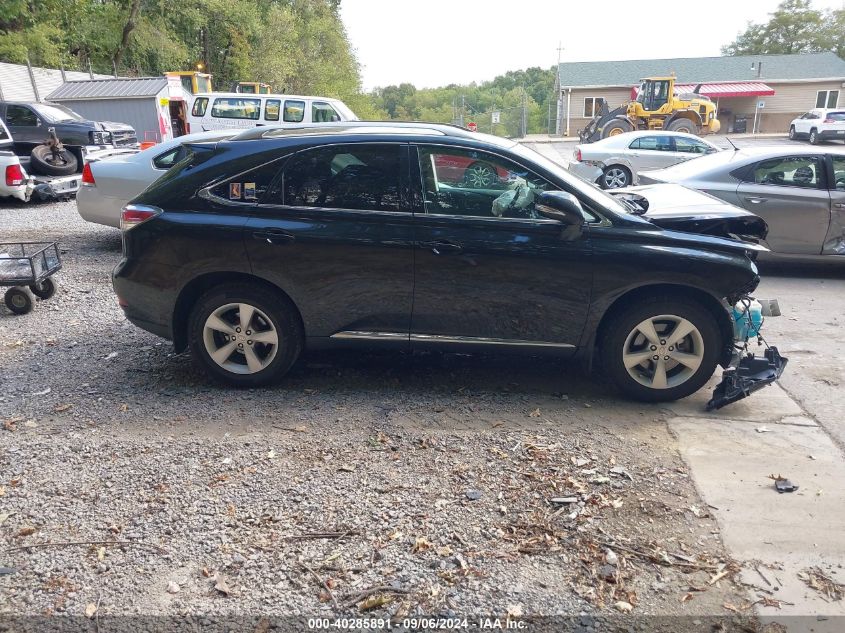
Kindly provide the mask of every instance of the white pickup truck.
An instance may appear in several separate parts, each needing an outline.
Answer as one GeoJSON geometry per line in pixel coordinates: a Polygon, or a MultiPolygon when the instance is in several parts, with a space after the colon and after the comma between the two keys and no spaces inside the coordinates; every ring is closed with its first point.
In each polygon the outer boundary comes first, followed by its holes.
{"type": "Polygon", "coordinates": [[[0,198],[12,197],[27,202],[34,196],[42,199],[57,198],[67,198],[75,194],[79,189],[81,181],[81,174],[75,174],[64,176],[53,176],[31,175],[27,172],[29,158],[16,155],[16,146],[5,124],[0,120],[0,198]]]}

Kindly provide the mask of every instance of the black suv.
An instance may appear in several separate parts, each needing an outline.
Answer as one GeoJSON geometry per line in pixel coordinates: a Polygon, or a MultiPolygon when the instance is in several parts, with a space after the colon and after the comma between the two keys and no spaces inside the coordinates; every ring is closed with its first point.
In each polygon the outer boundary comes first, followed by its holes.
{"type": "MultiPolygon", "coordinates": [[[[741,239],[696,233],[714,224],[697,218],[685,229],[683,218],[669,212],[664,228],[640,216],[639,206],[596,189],[537,153],[512,141],[441,125],[364,123],[298,130],[255,128],[227,141],[186,145],[186,157],[124,209],[122,218],[124,257],[114,271],[114,287],[127,317],[138,326],[173,341],[178,352],[190,347],[194,357],[210,374],[234,385],[255,386],[277,379],[289,369],[304,349],[357,345],[474,350],[513,348],[600,360],[608,376],[628,395],[651,402],[675,399],[694,393],[711,377],[717,364],[728,365],[733,354],[735,325],[730,308],[755,288],[759,280],[753,259],[763,247],[741,239]]],[[[730,207],[736,217],[765,237],[765,224],[749,213],[730,207]]]]}

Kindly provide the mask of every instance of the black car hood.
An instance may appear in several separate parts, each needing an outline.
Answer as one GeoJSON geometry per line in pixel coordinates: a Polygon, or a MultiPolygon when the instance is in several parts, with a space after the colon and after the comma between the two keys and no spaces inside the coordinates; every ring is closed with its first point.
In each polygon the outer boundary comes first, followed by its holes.
{"type": "Polygon", "coordinates": [[[707,194],[674,184],[656,184],[609,191],[616,197],[620,198],[632,207],[632,212],[653,224],[665,229],[721,237],[737,238],[754,242],[765,240],[768,230],[766,222],[761,218],[749,212],[707,194]]]}

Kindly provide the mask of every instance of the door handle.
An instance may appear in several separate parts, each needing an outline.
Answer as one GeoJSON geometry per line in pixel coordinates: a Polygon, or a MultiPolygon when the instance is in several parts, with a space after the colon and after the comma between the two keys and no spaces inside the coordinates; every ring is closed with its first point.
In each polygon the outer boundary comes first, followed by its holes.
{"type": "Polygon", "coordinates": [[[264,241],[270,244],[281,245],[293,242],[296,239],[294,235],[283,230],[271,228],[268,228],[253,232],[253,238],[259,240],[264,241]]]}
{"type": "Polygon", "coordinates": [[[767,198],[752,196],[748,196],[744,198],[746,199],[745,200],[752,204],[759,204],[763,203],[767,201],[767,198]]]}
{"type": "Polygon", "coordinates": [[[430,249],[433,254],[437,255],[458,253],[462,251],[462,247],[461,245],[446,241],[434,241],[430,242],[422,242],[418,244],[423,248],[430,249]]]}

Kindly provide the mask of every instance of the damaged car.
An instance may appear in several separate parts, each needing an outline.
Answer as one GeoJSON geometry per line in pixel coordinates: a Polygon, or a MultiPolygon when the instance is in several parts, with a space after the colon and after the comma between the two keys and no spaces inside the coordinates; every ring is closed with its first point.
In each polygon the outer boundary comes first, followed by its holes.
{"type": "Polygon", "coordinates": [[[208,375],[234,386],[255,387],[281,379],[305,350],[347,347],[497,352],[505,350],[579,358],[588,366],[598,366],[628,397],[651,402],[675,400],[699,391],[720,364],[726,377],[710,406],[726,405],[777,379],[786,362],[775,351],[756,356],[749,351],[774,304],[751,297],[760,280],[754,260],[765,251],[766,224],[751,214],[693,191],[672,211],[674,193],[657,203],[654,193],[607,194],[517,142],[442,125],[417,123],[349,123],[297,130],[258,128],[223,141],[188,143],[184,158],[122,210],[123,257],[113,273],[114,290],[129,321],[174,343],[176,351],[188,350],[208,375]],[[444,164],[489,164],[492,176],[482,184],[454,177],[444,164]]]}
{"type": "Polygon", "coordinates": [[[773,147],[745,148],[719,152],[664,169],[640,172],[640,184],[675,183],[710,194],[727,202],[752,212],[762,218],[769,226],[767,245],[770,251],[762,254],[761,258],[774,260],[828,263],[845,262],[845,188],[845,150],[837,148],[808,148],[800,149],[779,146],[773,147]]]}

